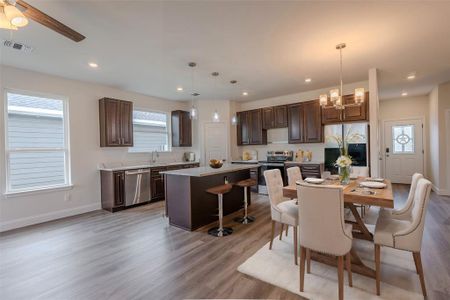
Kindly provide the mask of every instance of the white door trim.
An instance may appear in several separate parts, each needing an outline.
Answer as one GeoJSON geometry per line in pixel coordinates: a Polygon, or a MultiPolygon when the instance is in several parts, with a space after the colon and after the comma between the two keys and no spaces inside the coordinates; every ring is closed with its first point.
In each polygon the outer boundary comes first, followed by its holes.
{"type": "Polygon", "coordinates": [[[447,109],[445,114],[446,122],[446,130],[447,134],[446,141],[446,155],[447,165],[446,169],[447,185],[444,192],[445,195],[450,195],[450,109],[447,109]]]}
{"type": "Polygon", "coordinates": [[[382,119],[381,122],[382,124],[380,132],[381,132],[381,142],[382,148],[380,149],[381,157],[383,161],[381,164],[382,168],[382,177],[386,177],[386,162],[385,151],[386,147],[385,138],[385,126],[387,122],[403,121],[414,120],[419,120],[423,123],[422,134],[422,141],[423,157],[422,161],[424,174],[426,175],[427,169],[426,155],[428,150],[426,141],[427,137],[426,133],[428,129],[425,120],[425,116],[417,116],[413,117],[404,118],[386,119],[382,119]]]}

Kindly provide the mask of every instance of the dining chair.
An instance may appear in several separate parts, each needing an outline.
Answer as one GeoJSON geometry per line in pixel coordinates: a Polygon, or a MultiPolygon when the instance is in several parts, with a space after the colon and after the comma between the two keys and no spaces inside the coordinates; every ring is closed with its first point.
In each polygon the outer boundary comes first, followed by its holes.
{"type": "MultiPolygon", "coordinates": [[[[266,183],[271,206],[271,217],[272,221],[271,234],[271,239],[269,248],[271,251],[274,237],[275,225],[278,222],[281,226],[286,225],[293,226],[294,230],[293,238],[294,240],[294,261],[296,265],[298,264],[297,260],[298,254],[298,246],[297,240],[298,236],[298,232],[297,228],[298,224],[298,205],[296,204],[296,200],[288,200],[283,197],[283,182],[279,168],[272,170],[266,170],[264,173],[266,183]]],[[[281,227],[280,240],[283,232],[283,227],[281,227]]]]}
{"type": "MultiPolygon", "coordinates": [[[[364,167],[352,166],[351,169],[351,177],[369,177],[369,169],[368,167],[364,167]]],[[[355,207],[357,207],[360,209],[361,213],[361,217],[364,218],[366,213],[366,206],[367,208],[369,207],[368,205],[360,204],[355,204],[355,207]]]]}
{"type": "Polygon", "coordinates": [[[286,170],[288,177],[288,185],[291,186],[295,186],[296,182],[299,181],[303,181],[303,180],[300,168],[298,166],[294,166],[294,167],[287,168],[286,170]]]}
{"type": "Polygon", "coordinates": [[[399,209],[391,209],[381,208],[379,212],[379,218],[387,218],[391,217],[395,219],[406,220],[410,219],[412,211],[414,200],[415,193],[419,179],[424,178],[423,174],[418,173],[413,174],[409,194],[407,200],[403,207],[399,209]]]}
{"type": "Polygon", "coordinates": [[[304,292],[304,276],[305,268],[306,250],[337,256],[338,274],[338,283],[339,299],[343,299],[344,278],[344,256],[348,275],[349,286],[352,287],[352,280],[350,252],[352,245],[352,224],[345,224],[344,215],[344,202],[343,189],[339,186],[329,186],[314,185],[303,182],[297,183],[297,192],[299,204],[300,262],[300,291],[304,292]]]}
{"type": "Polygon", "coordinates": [[[380,296],[380,272],[381,256],[380,252],[381,246],[385,246],[406,251],[412,252],[413,258],[415,263],[416,271],[419,275],[423,296],[427,296],[421,258],[421,247],[425,221],[425,217],[429,200],[431,189],[431,182],[425,178],[420,178],[415,189],[411,211],[410,218],[400,219],[387,215],[378,219],[375,228],[374,238],[375,248],[376,282],[376,293],[380,296]]]}

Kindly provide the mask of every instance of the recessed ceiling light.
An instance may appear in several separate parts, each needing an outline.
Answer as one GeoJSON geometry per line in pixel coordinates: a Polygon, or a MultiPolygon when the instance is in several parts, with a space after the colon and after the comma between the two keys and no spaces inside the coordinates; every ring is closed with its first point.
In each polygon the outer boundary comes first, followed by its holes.
{"type": "Polygon", "coordinates": [[[407,96],[408,94],[408,93],[404,91],[404,92],[401,93],[401,96],[407,96]]]}
{"type": "Polygon", "coordinates": [[[98,64],[93,62],[90,62],[89,65],[91,68],[98,68],[98,64]]]}
{"type": "Polygon", "coordinates": [[[311,78],[305,78],[305,83],[309,83],[313,80],[311,78]]]}
{"type": "Polygon", "coordinates": [[[247,96],[248,94],[248,92],[243,92],[242,94],[243,96],[247,96]]]}
{"type": "Polygon", "coordinates": [[[183,92],[183,87],[177,87],[177,91],[181,92],[182,90],[183,92]]]}
{"type": "Polygon", "coordinates": [[[408,74],[407,78],[408,80],[412,80],[416,78],[416,77],[415,73],[412,73],[408,74]]]}

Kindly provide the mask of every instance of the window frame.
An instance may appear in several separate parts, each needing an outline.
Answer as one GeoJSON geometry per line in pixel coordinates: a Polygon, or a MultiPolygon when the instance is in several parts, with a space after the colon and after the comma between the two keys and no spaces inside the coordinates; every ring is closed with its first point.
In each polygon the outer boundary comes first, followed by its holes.
{"type": "MultiPolygon", "coordinates": [[[[165,114],[166,116],[167,133],[168,149],[167,151],[156,151],[159,153],[171,153],[172,151],[171,129],[171,116],[170,112],[166,111],[155,110],[141,107],[134,107],[133,110],[133,116],[132,123],[134,127],[134,111],[139,111],[151,113],[156,113],[165,114]]],[[[135,147],[134,146],[132,147],[128,147],[128,153],[137,153],[135,154],[144,153],[151,153],[151,151],[134,151],[131,149],[135,147]]],[[[135,132],[133,127],[133,139],[135,142],[135,138],[134,134],[135,132]]]]}
{"type": "Polygon", "coordinates": [[[72,187],[71,164],[69,117],[69,98],[64,96],[54,94],[37,92],[8,88],[4,88],[3,94],[4,100],[4,124],[5,160],[5,195],[25,194],[50,190],[63,190],[72,187]],[[24,95],[24,96],[39,97],[63,101],[63,116],[64,138],[64,148],[24,148],[10,149],[9,146],[8,123],[9,119],[8,112],[8,105],[9,101],[8,97],[8,93],[24,95]],[[13,152],[17,153],[36,152],[53,152],[64,152],[64,171],[65,183],[61,184],[46,186],[38,186],[21,189],[11,189],[10,174],[10,154],[13,152]]]}

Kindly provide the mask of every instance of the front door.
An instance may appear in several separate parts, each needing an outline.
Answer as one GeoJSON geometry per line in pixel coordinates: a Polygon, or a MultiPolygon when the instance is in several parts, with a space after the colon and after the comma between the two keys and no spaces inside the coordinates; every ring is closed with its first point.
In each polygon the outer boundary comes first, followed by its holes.
{"type": "Polygon", "coordinates": [[[385,163],[385,177],[389,179],[394,183],[401,183],[410,184],[412,179],[412,175],[417,172],[423,174],[424,164],[423,141],[423,121],[420,119],[409,119],[411,120],[388,121],[384,122],[384,141],[385,163]]]}

